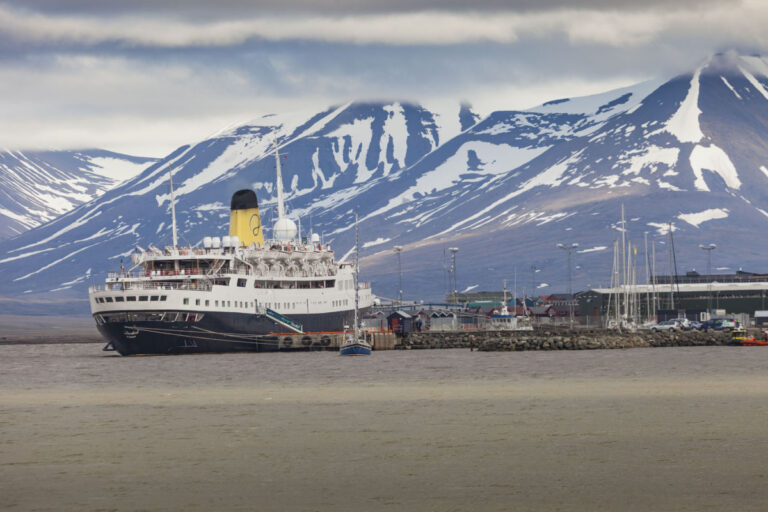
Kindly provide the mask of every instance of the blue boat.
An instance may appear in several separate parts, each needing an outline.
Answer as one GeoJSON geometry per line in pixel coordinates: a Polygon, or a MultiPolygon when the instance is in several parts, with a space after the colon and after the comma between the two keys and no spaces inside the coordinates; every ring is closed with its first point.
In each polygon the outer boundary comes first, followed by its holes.
{"type": "Polygon", "coordinates": [[[354,320],[354,335],[347,337],[340,347],[340,355],[370,355],[372,350],[371,346],[364,338],[360,336],[359,319],[359,282],[358,278],[359,272],[359,254],[358,250],[359,246],[358,227],[358,215],[356,210],[355,215],[355,264],[354,279],[355,297],[354,320]]]}
{"type": "Polygon", "coordinates": [[[340,348],[340,355],[370,355],[372,351],[372,346],[365,341],[361,339],[355,340],[352,338],[343,343],[340,348]]]}

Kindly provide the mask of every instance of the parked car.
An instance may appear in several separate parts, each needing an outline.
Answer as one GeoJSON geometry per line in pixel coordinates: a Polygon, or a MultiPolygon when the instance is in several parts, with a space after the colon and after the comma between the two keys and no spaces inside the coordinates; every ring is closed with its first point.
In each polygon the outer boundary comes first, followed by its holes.
{"type": "Polygon", "coordinates": [[[690,320],[688,329],[691,330],[701,330],[702,328],[702,323],[700,322],[695,321],[691,321],[690,320]]]}
{"type": "Polygon", "coordinates": [[[650,327],[650,330],[654,332],[669,330],[678,330],[682,329],[682,324],[680,319],[672,319],[670,320],[662,321],[650,327]]]}
{"type": "Polygon", "coordinates": [[[701,330],[724,330],[729,331],[738,327],[738,322],[733,318],[712,318],[702,323],[701,330]]]}

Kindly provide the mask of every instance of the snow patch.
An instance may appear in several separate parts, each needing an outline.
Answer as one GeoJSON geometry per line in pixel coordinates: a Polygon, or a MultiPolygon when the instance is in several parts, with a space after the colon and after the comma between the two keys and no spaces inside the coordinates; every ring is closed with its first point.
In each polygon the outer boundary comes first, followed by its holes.
{"type": "Polygon", "coordinates": [[[628,168],[621,173],[624,175],[632,174],[639,175],[644,168],[648,168],[651,173],[655,173],[658,169],[658,164],[664,164],[671,168],[677,163],[679,155],[679,148],[671,147],[667,148],[651,145],[644,150],[636,151],[631,151],[622,155],[622,160],[619,161],[620,164],[629,164],[628,168]]]}
{"type": "Polygon", "coordinates": [[[208,203],[196,206],[193,210],[196,211],[213,211],[227,209],[227,208],[223,203],[219,202],[212,203],[208,203]]]}
{"type": "Polygon", "coordinates": [[[382,244],[387,242],[391,240],[390,238],[382,238],[380,237],[375,240],[367,242],[365,242],[362,246],[362,248],[365,248],[374,246],[382,244]]]}
{"type": "Polygon", "coordinates": [[[711,220],[727,218],[730,210],[724,209],[716,208],[714,209],[708,209],[697,213],[679,214],[678,218],[698,228],[700,224],[711,220]]]}
{"type": "Polygon", "coordinates": [[[688,92],[685,98],[681,103],[676,113],[670,118],[665,127],[664,130],[672,134],[681,142],[689,142],[696,143],[702,140],[704,135],[700,128],[699,122],[699,118],[701,111],[698,106],[699,92],[699,81],[701,68],[698,68],[693,75],[690,84],[688,92]]]}
{"type": "Polygon", "coordinates": [[[92,172],[119,182],[125,181],[136,176],[154,162],[148,163],[137,163],[127,160],[109,157],[96,157],[90,159],[90,163],[94,166],[90,168],[92,172]]]}
{"type": "Polygon", "coordinates": [[[697,190],[706,191],[710,191],[703,177],[702,169],[706,169],[715,172],[721,176],[729,188],[735,189],[739,189],[741,185],[736,169],[727,154],[720,148],[713,144],[708,147],[699,145],[695,146],[690,156],[690,163],[695,176],[695,180],[694,185],[697,190]]]}
{"type": "Polygon", "coordinates": [[[750,72],[740,66],[739,68],[742,73],[757,91],[761,93],[764,98],[768,99],[768,92],[762,85],[750,72]]]}
{"type": "Polygon", "coordinates": [[[601,251],[607,249],[607,247],[605,246],[597,246],[592,248],[576,251],[581,254],[595,252],[601,251]]]}
{"type": "Polygon", "coordinates": [[[742,98],[734,88],[728,81],[724,76],[720,76],[720,77],[723,82],[739,100],[742,100],[742,98]]]}

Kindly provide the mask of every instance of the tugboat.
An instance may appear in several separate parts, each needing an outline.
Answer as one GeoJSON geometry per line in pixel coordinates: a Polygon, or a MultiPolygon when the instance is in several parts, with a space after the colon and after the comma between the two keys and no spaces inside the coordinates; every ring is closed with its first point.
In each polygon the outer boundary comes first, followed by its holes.
{"type": "MultiPolygon", "coordinates": [[[[275,143],[278,218],[274,225],[272,241],[264,239],[256,194],[251,189],[234,192],[231,202],[229,235],[221,237],[204,237],[201,247],[178,247],[171,172],[171,200],[173,245],[160,249],[150,245],[148,249],[139,248],[131,257],[135,266],[131,270],[109,273],[104,284],[89,288],[90,308],[98,329],[107,341],[106,349],[115,350],[122,355],[145,354],[171,354],[242,351],[269,351],[303,348],[308,349],[313,342],[310,332],[340,331],[355,318],[356,304],[363,313],[369,311],[374,301],[369,284],[356,285],[357,275],[351,264],[336,261],[332,250],[315,233],[304,239],[297,239],[296,224],[285,215],[279,152],[275,143]],[[291,346],[293,339],[279,334],[305,334],[301,346],[291,346]]],[[[327,335],[322,343],[331,344],[327,335]]]]}
{"type": "Polygon", "coordinates": [[[370,355],[372,350],[371,346],[365,339],[360,337],[359,314],[359,284],[358,280],[359,270],[359,258],[358,215],[355,211],[355,264],[354,277],[355,297],[354,320],[354,326],[353,337],[347,337],[340,348],[340,355],[370,355]]]}

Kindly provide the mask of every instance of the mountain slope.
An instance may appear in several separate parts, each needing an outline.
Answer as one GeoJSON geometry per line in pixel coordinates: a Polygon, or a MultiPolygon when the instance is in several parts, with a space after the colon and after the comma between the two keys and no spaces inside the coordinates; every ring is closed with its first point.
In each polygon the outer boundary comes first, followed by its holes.
{"type": "Polygon", "coordinates": [[[102,194],[122,181],[135,175],[155,159],[129,156],[102,150],[82,150],[78,151],[36,151],[32,152],[0,151],[0,239],[9,238],[48,221],[102,194]]]}
{"type": "Polygon", "coordinates": [[[0,267],[9,271],[9,278],[0,291],[4,295],[26,293],[47,295],[51,293],[80,295],[88,277],[117,267],[136,245],[170,244],[168,169],[173,169],[181,240],[196,243],[203,236],[222,233],[228,225],[228,203],[233,192],[242,188],[254,188],[258,193],[262,211],[270,226],[271,204],[275,202],[273,144],[276,137],[284,157],[284,181],[290,207],[300,203],[319,204],[333,199],[355,197],[373,183],[414,164],[441,144],[444,138],[461,130],[460,111],[466,120],[469,111],[458,107],[451,114],[437,114],[416,105],[401,103],[361,103],[335,107],[318,113],[265,116],[245,125],[225,130],[206,140],[181,148],[122,185],[41,227],[5,243],[0,267]]]}
{"type": "Polygon", "coordinates": [[[499,289],[502,279],[518,279],[518,290],[564,291],[568,288],[566,256],[555,244],[581,244],[574,256],[573,288],[608,285],[621,205],[627,209],[627,232],[642,258],[645,232],[657,251],[658,273],[668,273],[666,231],[672,221],[679,270],[705,266],[698,243],[718,242],[713,266],[761,270],[768,245],[758,234],[768,226],[768,158],[768,66],[762,58],[725,54],[713,57],[690,73],[584,98],[556,100],[527,111],[498,111],[479,121],[466,108],[440,115],[417,105],[402,103],[355,103],[311,114],[266,116],[193,145],[182,147],[132,180],[44,226],[0,245],[0,269],[9,279],[0,285],[0,295],[28,294],[84,296],[85,281],[117,267],[136,245],[170,244],[167,168],[173,165],[181,238],[193,244],[206,235],[222,235],[228,226],[228,201],[235,189],[255,188],[268,227],[274,198],[274,159],[271,153],[274,133],[284,154],[284,180],[292,214],[325,238],[343,256],[352,249],[354,210],[360,212],[364,279],[371,279],[376,293],[389,298],[396,295],[394,244],[402,246],[405,297],[440,300],[447,291],[445,251],[457,246],[457,288],[499,289]]]}

